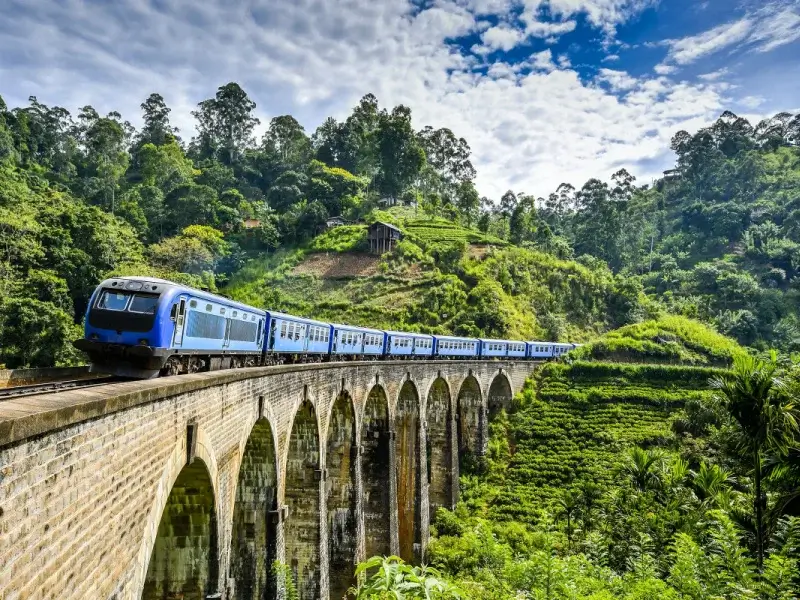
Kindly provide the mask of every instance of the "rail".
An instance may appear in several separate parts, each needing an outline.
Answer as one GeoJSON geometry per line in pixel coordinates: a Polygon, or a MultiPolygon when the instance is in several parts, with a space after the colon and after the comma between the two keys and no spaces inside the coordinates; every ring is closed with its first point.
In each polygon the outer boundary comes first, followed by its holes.
{"type": "Polygon", "coordinates": [[[123,379],[110,376],[90,379],[86,379],[51,381],[41,383],[0,388],[0,401],[7,399],[38,395],[49,394],[66,390],[84,388],[113,383],[117,381],[123,381],[123,379]]]}

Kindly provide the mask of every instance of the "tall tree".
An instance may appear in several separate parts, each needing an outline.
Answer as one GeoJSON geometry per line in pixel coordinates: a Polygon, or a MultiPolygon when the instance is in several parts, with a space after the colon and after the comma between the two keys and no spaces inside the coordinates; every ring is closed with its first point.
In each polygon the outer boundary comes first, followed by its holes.
{"type": "Polygon", "coordinates": [[[198,136],[193,144],[202,157],[215,157],[230,165],[236,164],[244,153],[245,149],[252,145],[254,128],[261,122],[253,114],[256,104],[237,83],[231,82],[219,88],[214,98],[205,100],[198,104],[198,110],[191,112],[198,122],[198,136]]]}
{"type": "Polygon", "coordinates": [[[80,188],[83,193],[108,209],[113,213],[116,205],[116,195],[119,183],[129,164],[128,145],[134,131],[130,123],[121,121],[120,113],[112,112],[102,118],[92,106],[84,106],[78,117],[79,124],[77,128],[79,138],[83,151],[81,174],[83,178],[80,188]]]}
{"type": "Polygon", "coordinates": [[[786,453],[798,432],[797,409],[786,393],[786,383],[780,375],[775,352],[768,361],[762,361],[748,354],[736,356],[732,372],[711,379],[711,386],[716,392],[716,397],[731,419],[731,424],[736,444],[744,463],[753,477],[754,490],[753,499],[757,560],[759,571],[763,568],[767,534],[764,522],[765,516],[766,500],[763,488],[763,472],[765,456],[768,451],[786,453]]]}
{"type": "Polygon", "coordinates": [[[163,97],[157,93],[152,93],[148,97],[140,106],[143,112],[143,126],[137,138],[135,146],[138,148],[146,144],[153,144],[157,146],[163,145],[176,136],[178,129],[170,124],[169,116],[171,109],[167,106],[163,97]]]}
{"type": "Polygon", "coordinates": [[[457,138],[449,128],[434,129],[430,126],[426,126],[418,134],[422,146],[425,151],[427,160],[439,174],[445,189],[438,191],[443,192],[453,190],[461,183],[474,180],[476,172],[470,160],[471,149],[464,138],[457,138]]]}
{"type": "Polygon", "coordinates": [[[380,192],[387,196],[397,198],[407,186],[413,182],[425,163],[425,154],[412,127],[411,120],[411,110],[407,107],[401,105],[394,108],[390,114],[382,113],[378,133],[378,155],[380,163],[380,170],[378,176],[378,185],[380,192]]]}
{"type": "Polygon", "coordinates": [[[306,134],[302,125],[291,115],[283,115],[272,119],[263,139],[262,148],[269,158],[276,162],[284,169],[298,168],[309,161],[311,154],[311,141],[306,134]]]}

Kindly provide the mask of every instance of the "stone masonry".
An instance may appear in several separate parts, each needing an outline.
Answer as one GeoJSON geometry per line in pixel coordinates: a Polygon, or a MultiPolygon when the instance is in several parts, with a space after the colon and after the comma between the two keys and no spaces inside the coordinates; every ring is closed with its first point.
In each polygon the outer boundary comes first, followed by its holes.
{"type": "Polygon", "coordinates": [[[58,600],[233,599],[280,597],[288,576],[304,600],[338,600],[351,583],[355,563],[372,555],[395,553],[415,562],[424,559],[432,512],[458,500],[459,453],[480,454],[485,446],[490,409],[508,403],[537,365],[520,361],[394,361],[312,364],[235,370],[114,384],[0,402],[0,600],[58,600]],[[271,566],[276,560],[285,566],[275,572],[271,566]]]}

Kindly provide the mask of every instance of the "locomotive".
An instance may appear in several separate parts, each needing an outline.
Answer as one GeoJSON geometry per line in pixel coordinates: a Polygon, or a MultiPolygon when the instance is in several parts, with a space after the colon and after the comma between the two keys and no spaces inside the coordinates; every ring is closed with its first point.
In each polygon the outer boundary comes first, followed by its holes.
{"type": "Polygon", "coordinates": [[[578,345],[567,343],[469,338],[383,330],[326,322],[252,307],[221,296],[157,278],[143,277],[115,277],[103,281],[91,295],[86,312],[84,337],[74,342],[74,346],[88,355],[91,371],[138,379],[195,372],[297,362],[315,362],[345,360],[415,359],[493,359],[500,358],[543,359],[559,357],[578,345]]]}

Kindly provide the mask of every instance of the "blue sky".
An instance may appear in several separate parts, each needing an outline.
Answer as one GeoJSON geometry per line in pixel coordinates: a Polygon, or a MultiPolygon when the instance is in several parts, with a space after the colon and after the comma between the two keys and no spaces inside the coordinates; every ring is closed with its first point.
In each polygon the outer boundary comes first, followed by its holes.
{"type": "Polygon", "coordinates": [[[227,81],[238,81],[257,103],[263,129],[272,117],[290,112],[311,132],[329,115],[344,118],[362,95],[373,92],[385,107],[404,102],[412,108],[416,127],[445,125],[471,143],[480,192],[496,199],[508,188],[544,196],[565,180],[579,186],[592,176],[605,179],[622,166],[647,183],[673,162],[668,140],[679,129],[697,130],[728,109],[755,121],[783,110],[800,111],[800,0],[291,0],[0,0],[0,93],[11,107],[24,104],[30,95],[73,111],[89,103],[102,112],[116,110],[138,125],[140,103],[151,91],[161,92],[173,110],[173,119],[186,139],[192,136],[191,109],[227,81]]]}

